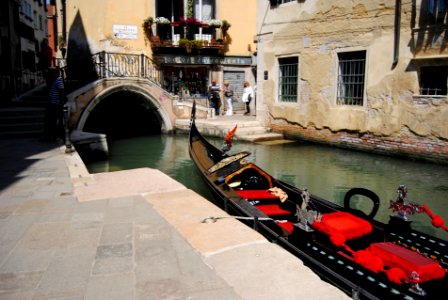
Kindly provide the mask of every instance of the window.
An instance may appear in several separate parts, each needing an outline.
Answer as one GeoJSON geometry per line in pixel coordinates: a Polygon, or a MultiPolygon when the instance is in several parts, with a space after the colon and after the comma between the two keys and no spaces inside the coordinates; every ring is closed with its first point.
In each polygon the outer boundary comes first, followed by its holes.
{"type": "Polygon", "coordinates": [[[279,68],[279,85],[278,92],[279,90],[278,98],[280,102],[297,102],[297,96],[298,74],[298,57],[290,57],[286,58],[278,58],[279,68]]]}
{"type": "Polygon", "coordinates": [[[426,66],[420,68],[420,95],[447,95],[447,78],[448,80],[447,71],[447,66],[426,66]]]}
{"type": "Polygon", "coordinates": [[[294,1],[298,1],[296,0],[270,0],[270,4],[271,6],[275,6],[290,2],[294,1]]]}
{"type": "Polygon", "coordinates": [[[337,94],[337,104],[342,105],[356,105],[361,106],[363,105],[365,78],[365,63],[366,51],[357,51],[355,52],[350,52],[338,53],[338,71],[337,94]]]}
{"type": "Polygon", "coordinates": [[[433,17],[436,22],[437,23],[441,23],[443,24],[446,17],[448,2],[447,0],[428,0],[427,5],[428,14],[433,17]]]}

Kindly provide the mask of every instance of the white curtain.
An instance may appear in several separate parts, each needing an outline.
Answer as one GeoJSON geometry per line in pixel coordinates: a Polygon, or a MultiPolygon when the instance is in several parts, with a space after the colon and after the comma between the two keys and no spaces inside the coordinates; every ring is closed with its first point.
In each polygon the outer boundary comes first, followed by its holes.
{"type": "Polygon", "coordinates": [[[194,0],[194,17],[200,20],[205,21],[213,19],[213,6],[214,0],[194,0]]]}

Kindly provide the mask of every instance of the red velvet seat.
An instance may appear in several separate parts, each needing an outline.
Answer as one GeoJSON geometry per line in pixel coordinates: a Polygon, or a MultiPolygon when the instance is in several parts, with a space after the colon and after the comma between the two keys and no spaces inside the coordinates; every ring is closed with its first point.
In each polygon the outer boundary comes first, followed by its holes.
{"type": "Polygon", "coordinates": [[[294,223],[287,221],[288,222],[281,223],[277,223],[278,225],[290,233],[292,233],[294,227],[294,223]]]}
{"type": "Polygon", "coordinates": [[[422,282],[439,279],[445,277],[445,272],[441,266],[436,262],[420,254],[390,242],[384,242],[380,243],[375,243],[370,246],[369,250],[371,254],[379,257],[388,268],[396,267],[402,269],[409,277],[413,271],[417,272],[420,278],[420,282],[422,282]]]}
{"type": "Polygon", "coordinates": [[[278,197],[267,190],[234,190],[244,199],[252,200],[259,199],[257,200],[264,199],[278,199],[278,197]]]}
{"type": "Polygon", "coordinates": [[[256,208],[257,208],[263,212],[268,216],[274,216],[287,215],[291,214],[291,212],[287,210],[282,209],[279,205],[275,204],[269,204],[265,205],[257,205],[256,208]]]}
{"type": "Polygon", "coordinates": [[[334,213],[323,214],[321,221],[315,221],[313,224],[313,228],[329,236],[334,244],[338,245],[342,245],[346,241],[352,239],[361,237],[372,232],[372,225],[367,221],[363,219],[346,212],[332,212],[334,213]]]}

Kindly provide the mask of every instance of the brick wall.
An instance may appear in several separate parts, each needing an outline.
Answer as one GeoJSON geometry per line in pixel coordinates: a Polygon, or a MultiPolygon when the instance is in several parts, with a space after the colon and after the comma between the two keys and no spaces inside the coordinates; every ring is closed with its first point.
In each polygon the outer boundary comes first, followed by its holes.
{"type": "Polygon", "coordinates": [[[274,132],[280,132],[284,134],[286,138],[304,140],[331,145],[339,147],[376,153],[391,156],[396,156],[414,159],[424,160],[439,163],[448,164],[448,141],[436,139],[425,138],[413,135],[409,132],[400,134],[394,137],[380,136],[376,136],[370,133],[347,132],[347,131],[332,132],[327,129],[305,128],[293,125],[277,124],[271,124],[271,127],[274,132]]]}

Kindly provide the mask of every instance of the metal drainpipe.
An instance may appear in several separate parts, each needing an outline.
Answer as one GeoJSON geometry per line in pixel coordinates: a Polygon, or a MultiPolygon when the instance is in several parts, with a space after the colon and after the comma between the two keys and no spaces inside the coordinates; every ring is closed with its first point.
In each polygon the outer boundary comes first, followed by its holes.
{"type": "Polygon", "coordinates": [[[394,35],[394,57],[392,67],[393,69],[398,63],[399,56],[400,34],[401,14],[401,0],[396,0],[395,13],[394,35]]]}
{"type": "Polygon", "coordinates": [[[62,33],[64,41],[65,42],[67,42],[66,37],[67,39],[66,22],[66,0],[62,0],[62,28],[62,33]]]}

